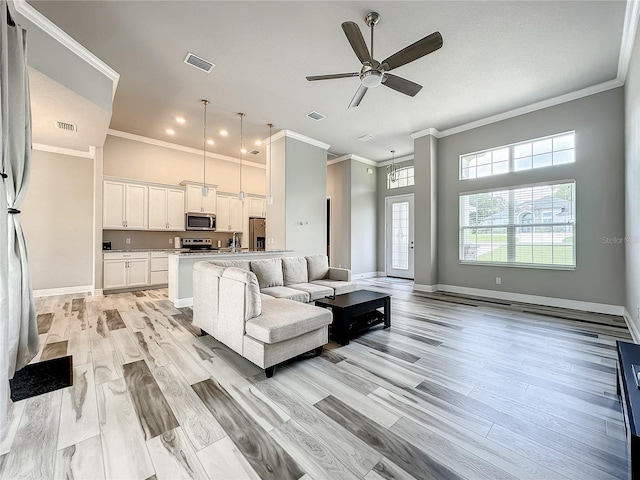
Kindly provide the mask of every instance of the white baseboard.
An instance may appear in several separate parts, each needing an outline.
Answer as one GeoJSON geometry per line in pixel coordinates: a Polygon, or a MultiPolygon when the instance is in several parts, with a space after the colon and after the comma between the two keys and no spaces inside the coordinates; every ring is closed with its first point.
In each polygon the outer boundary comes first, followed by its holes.
{"type": "Polygon", "coordinates": [[[103,289],[95,289],[93,293],[94,296],[103,296],[104,294],[103,289]]]}
{"type": "Polygon", "coordinates": [[[351,275],[352,280],[358,280],[368,278],[373,278],[377,276],[378,276],[378,272],[365,272],[367,273],[355,274],[351,275]]]}
{"type": "Polygon", "coordinates": [[[624,308],[624,318],[633,339],[636,344],[640,343],[640,332],[626,308],[624,308]]]}
{"type": "Polygon", "coordinates": [[[83,286],[64,287],[58,288],[33,290],[34,297],[42,297],[62,295],[82,293],[88,293],[92,295],[94,294],[94,285],[85,285],[83,286]]]}
{"type": "Polygon", "coordinates": [[[175,307],[177,308],[192,307],[193,305],[193,298],[182,298],[173,301],[175,307]]]}
{"type": "Polygon", "coordinates": [[[386,272],[382,271],[378,271],[377,273],[376,271],[376,276],[379,277],[385,277],[387,276],[386,272]]]}
{"type": "Polygon", "coordinates": [[[414,286],[413,288],[415,291],[432,293],[438,290],[438,285],[429,285],[415,284],[414,282],[414,286]]]}
{"type": "Polygon", "coordinates": [[[625,308],[622,306],[589,302],[580,301],[533,295],[508,292],[473,288],[439,284],[436,289],[442,291],[484,297],[506,300],[525,303],[563,308],[613,315],[623,316],[625,308]]]}

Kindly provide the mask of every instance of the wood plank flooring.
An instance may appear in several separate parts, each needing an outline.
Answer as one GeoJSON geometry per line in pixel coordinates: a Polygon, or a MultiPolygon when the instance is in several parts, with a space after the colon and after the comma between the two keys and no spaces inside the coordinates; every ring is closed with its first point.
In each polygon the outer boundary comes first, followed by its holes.
{"type": "Polygon", "coordinates": [[[164,289],[93,297],[79,295],[41,298],[36,300],[41,347],[35,362],[64,355],[73,355],[74,386],[15,403],[10,413],[8,435],[0,445],[0,479],[28,478],[145,479],[421,479],[628,479],[628,460],[622,415],[616,391],[616,339],[632,341],[623,319],[619,317],[445,293],[413,293],[411,282],[386,277],[363,280],[360,287],[392,293],[392,328],[376,327],[343,347],[330,343],[319,358],[303,358],[277,368],[274,377],[268,380],[260,369],[191,325],[191,309],[174,309],[164,289]]]}

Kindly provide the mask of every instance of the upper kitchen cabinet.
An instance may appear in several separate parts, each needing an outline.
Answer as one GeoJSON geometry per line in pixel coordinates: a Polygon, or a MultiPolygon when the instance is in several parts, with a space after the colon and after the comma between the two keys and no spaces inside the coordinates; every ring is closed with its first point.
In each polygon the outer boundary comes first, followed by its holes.
{"type": "Polygon", "coordinates": [[[185,190],[180,188],[171,188],[156,186],[149,186],[149,230],[158,230],[185,231],[185,190]]]}
{"type": "Polygon", "coordinates": [[[103,229],[121,229],[144,230],[148,229],[148,187],[144,185],[128,183],[120,181],[105,180],[103,184],[103,229]]]}
{"type": "Polygon", "coordinates": [[[235,195],[219,194],[217,196],[217,206],[218,212],[216,215],[216,230],[218,231],[243,233],[243,203],[235,195]]]}
{"type": "Polygon", "coordinates": [[[186,187],[187,206],[186,213],[202,213],[217,214],[217,200],[216,191],[217,185],[207,185],[209,188],[207,195],[203,195],[202,189],[203,185],[201,184],[191,183],[184,181],[180,183],[186,187]]]}
{"type": "Polygon", "coordinates": [[[248,196],[245,202],[248,203],[248,217],[266,217],[266,197],[260,197],[248,196]]]}

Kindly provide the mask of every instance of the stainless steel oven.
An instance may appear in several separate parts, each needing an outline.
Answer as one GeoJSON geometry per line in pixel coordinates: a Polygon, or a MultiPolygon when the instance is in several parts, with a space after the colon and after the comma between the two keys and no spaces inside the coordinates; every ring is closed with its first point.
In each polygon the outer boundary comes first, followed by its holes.
{"type": "Polygon", "coordinates": [[[216,218],[215,214],[193,213],[186,213],[186,230],[209,231],[216,231],[216,218]]]}

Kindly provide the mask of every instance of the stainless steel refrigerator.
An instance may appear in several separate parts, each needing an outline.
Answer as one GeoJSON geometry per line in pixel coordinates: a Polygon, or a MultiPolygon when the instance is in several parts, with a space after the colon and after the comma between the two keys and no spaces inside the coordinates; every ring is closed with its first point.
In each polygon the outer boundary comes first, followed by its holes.
{"type": "Polygon", "coordinates": [[[249,222],[249,250],[265,250],[266,241],[265,243],[266,220],[264,218],[256,217],[250,217],[249,222]]]}

